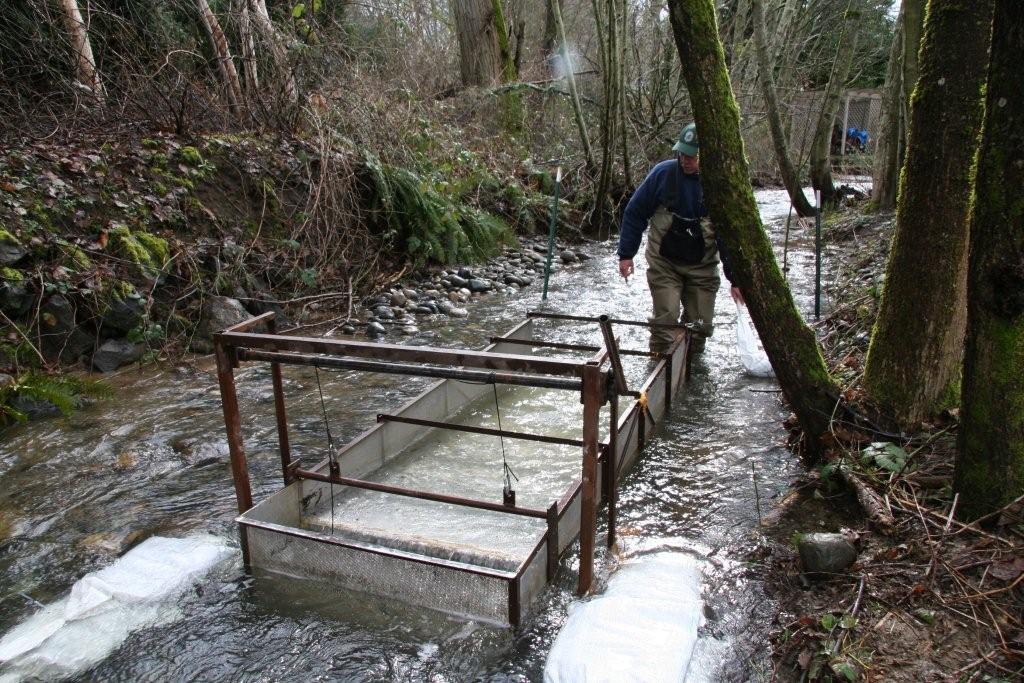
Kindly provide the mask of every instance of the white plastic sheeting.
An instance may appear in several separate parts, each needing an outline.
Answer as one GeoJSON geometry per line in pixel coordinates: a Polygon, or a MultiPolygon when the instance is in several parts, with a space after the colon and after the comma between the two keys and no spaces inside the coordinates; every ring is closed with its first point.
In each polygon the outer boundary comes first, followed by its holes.
{"type": "Polygon", "coordinates": [[[774,372],[757,332],[747,310],[746,306],[737,302],[737,349],[747,374],[758,377],[774,377],[774,372]]]}
{"type": "Polygon", "coordinates": [[[701,574],[698,562],[689,555],[677,553],[660,553],[639,559],[625,566],[613,575],[605,593],[589,601],[576,603],[570,610],[568,619],[556,639],[545,663],[544,683],[682,682],[686,677],[702,617],[701,574]]]}
{"type": "Polygon", "coordinates": [[[212,536],[204,535],[185,538],[152,537],[135,547],[108,567],[87,575],[74,584],[69,596],[43,608],[0,638],[0,683],[30,679],[57,680],[81,671],[99,662],[120,645],[134,630],[174,620],[178,613],[171,601],[196,582],[216,564],[233,553],[223,540],[212,536]]]}

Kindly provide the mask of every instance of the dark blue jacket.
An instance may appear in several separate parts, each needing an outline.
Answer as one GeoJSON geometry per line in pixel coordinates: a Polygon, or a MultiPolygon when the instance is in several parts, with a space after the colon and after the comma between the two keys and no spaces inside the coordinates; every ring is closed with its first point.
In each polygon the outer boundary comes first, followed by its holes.
{"type": "MultiPolygon", "coordinates": [[[[673,167],[678,167],[679,161],[674,158],[657,164],[633,194],[625,210],[620,230],[618,249],[619,259],[632,259],[639,250],[643,232],[647,229],[649,220],[660,206],[666,206],[683,218],[702,218],[708,215],[704,201],[700,175],[683,173],[681,169],[675,174],[673,167]],[[674,176],[677,180],[676,207],[669,207],[668,184],[674,176]]],[[[731,280],[731,272],[720,242],[716,239],[725,274],[731,280]]]]}

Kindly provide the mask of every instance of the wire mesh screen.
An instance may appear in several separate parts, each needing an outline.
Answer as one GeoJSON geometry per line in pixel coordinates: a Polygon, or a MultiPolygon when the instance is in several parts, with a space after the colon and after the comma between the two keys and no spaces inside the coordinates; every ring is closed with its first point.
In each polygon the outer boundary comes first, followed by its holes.
{"type": "Polygon", "coordinates": [[[309,537],[299,537],[262,528],[245,526],[251,563],[262,569],[290,576],[320,580],[349,589],[384,596],[400,596],[403,601],[457,615],[485,620],[503,625],[510,623],[508,582],[515,579],[514,574],[504,576],[487,576],[444,566],[424,564],[402,556],[380,554],[371,547],[347,547],[309,537]]]}

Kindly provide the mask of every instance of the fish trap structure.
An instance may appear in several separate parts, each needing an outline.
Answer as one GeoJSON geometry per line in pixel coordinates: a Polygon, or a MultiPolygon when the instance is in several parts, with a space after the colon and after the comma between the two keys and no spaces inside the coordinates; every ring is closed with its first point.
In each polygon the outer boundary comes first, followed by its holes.
{"type": "Polygon", "coordinates": [[[277,335],[273,313],[263,314],[215,334],[214,344],[236,496],[243,559],[247,568],[320,581],[500,625],[516,627],[526,619],[531,603],[554,578],[562,555],[580,538],[578,593],[591,590],[598,506],[607,506],[609,547],[615,542],[616,483],[637,457],[686,380],[689,333],[683,325],[675,325],[676,339],[666,353],[618,349],[613,326],[652,326],[648,322],[535,312],[481,351],[277,335]],[[438,378],[425,390],[392,414],[379,414],[375,425],[319,462],[305,464],[291,457],[282,365],[438,378]],[[284,487],[253,505],[234,371],[243,363],[269,363],[284,487]],[[554,418],[564,436],[501,428],[499,387],[507,403],[572,407],[570,419],[554,418]],[[491,499],[468,484],[487,440],[492,450],[496,439],[501,442],[504,485],[500,499],[491,499]],[[600,327],[603,345],[566,344],[535,338],[535,320],[542,318],[600,327]],[[531,485],[513,485],[516,474],[505,458],[505,441],[533,447],[531,485]],[[637,389],[629,388],[621,357],[637,356],[649,366],[637,389]],[[480,417],[493,401],[495,427],[481,426],[480,417]],[[555,352],[584,353],[584,360],[542,354],[555,352]],[[266,334],[252,331],[266,325],[266,334]]]}

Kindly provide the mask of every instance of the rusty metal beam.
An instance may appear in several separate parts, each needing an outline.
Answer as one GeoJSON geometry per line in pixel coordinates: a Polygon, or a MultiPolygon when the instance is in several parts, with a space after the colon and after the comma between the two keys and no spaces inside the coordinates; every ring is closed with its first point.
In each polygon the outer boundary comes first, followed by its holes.
{"type": "Polygon", "coordinates": [[[574,378],[523,374],[419,365],[404,363],[292,353],[287,353],[239,348],[237,353],[240,360],[277,362],[288,364],[325,367],[372,372],[451,379],[479,383],[492,383],[578,391],[582,390],[582,381],[574,378]]]}
{"type": "Polygon", "coordinates": [[[384,414],[377,414],[377,422],[392,422],[473,433],[561,445],[582,447],[583,441],[575,439],[556,437],[488,428],[415,418],[409,418],[396,415],[384,414]]]}
{"type": "MultiPolygon", "coordinates": [[[[271,365],[272,384],[274,397],[276,425],[278,436],[282,474],[285,485],[291,484],[293,475],[291,468],[291,452],[289,440],[287,417],[284,395],[282,373],[280,363],[274,362],[271,365]]],[[[268,312],[267,325],[268,330],[272,335],[277,333],[276,321],[272,312],[268,312]]]]}
{"type": "Polygon", "coordinates": [[[618,469],[616,464],[618,436],[618,420],[619,416],[618,397],[614,395],[610,398],[609,436],[604,465],[603,474],[604,492],[607,506],[608,522],[607,547],[611,548],[614,544],[616,539],[617,505],[617,475],[618,469]]]}
{"type": "Polygon", "coordinates": [[[617,390],[621,393],[629,392],[626,382],[623,368],[618,350],[618,345],[612,330],[610,318],[606,315],[599,316],[599,322],[608,355],[610,361],[617,390]]]}
{"type": "Polygon", "coordinates": [[[598,422],[600,408],[606,398],[606,373],[597,365],[589,365],[584,369],[583,382],[583,449],[580,532],[580,565],[577,591],[577,595],[585,595],[590,591],[593,581],[593,564],[596,527],[597,467],[599,443],[598,438],[598,422]]]}
{"type": "Polygon", "coordinates": [[[225,349],[215,335],[214,344],[218,379],[222,402],[233,480],[239,512],[243,513],[253,507],[251,488],[241,431],[241,423],[238,400],[231,361],[225,349]]]}
{"type": "Polygon", "coordinates": [[[547,511],[513,506],[449,495],[422,491],[340,476],[334,476],[297,468],[294,473],[298,479],[306,479],[346,486],[401,496],[450,504],[466,507],[541,519],[547,519],[547,511]]]}
{"type": "MultiPolygon", "coordinates": [[[[526,317],[533,318],[599,323],[601,319],[591,316],[581,316],[565,314],[551,313],[539,311],[528,311],[526,317]]],[[[646,327],[650,328],[655,327],[662,328],[685,329],[686,325],[683,323],[660,323],[645,321],[628,320],[613,318],[609,318],[609,322],[615,324],[646,327]]]]}
{"type": "Polygon", "coordinates": [[[236,332],[224,332],[219,335],[224,345],[247,349],[280,350],[293,352],[351,356],[389,361],[413,363],[425,363],[497,370],[519,371],[564,376],[580,377],[584,363],[572,360],[459,349],[445,349],[432,347],[377,343],[346,340],[236,332]]]}
{"type": "MultiPolygon", "coordinates": [[[[490,343],[502,343],[526,346],[593,353],[601,349],[600,346],[554,342],[528,339],[512,339],[500,337],[489,337],[490,343]]],[[[660,358],[663,353],[634,349],[619,349],[619,355],[648,357],[653,358],[660,358]]]]}
{"type": "Polygon", "coordinates": [[[240,322],[225,329],[220,333],[247,332],[265,323],[269,326],[275,319],[275,314],[272,310],[240,322]]]}

